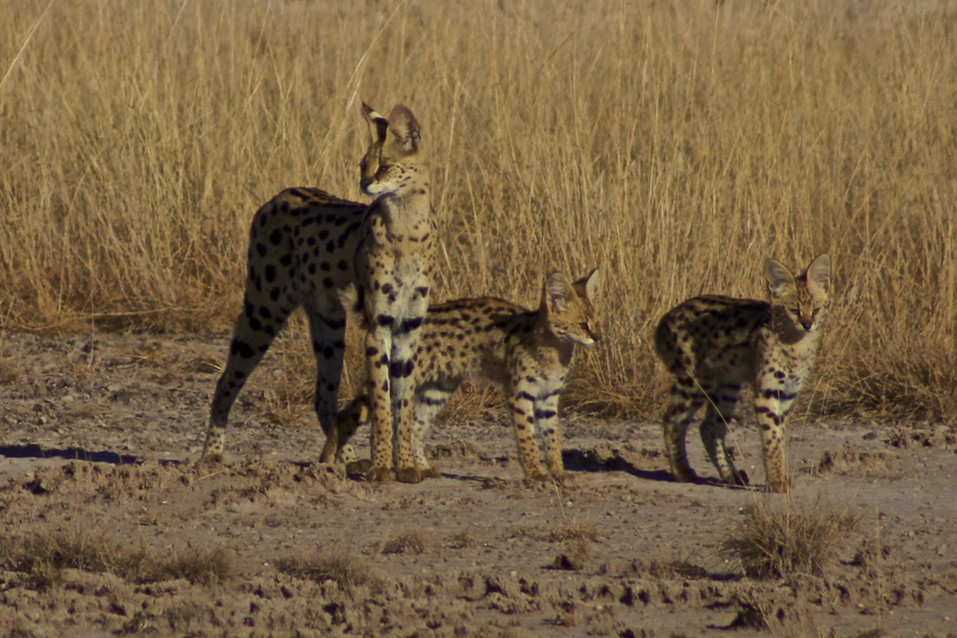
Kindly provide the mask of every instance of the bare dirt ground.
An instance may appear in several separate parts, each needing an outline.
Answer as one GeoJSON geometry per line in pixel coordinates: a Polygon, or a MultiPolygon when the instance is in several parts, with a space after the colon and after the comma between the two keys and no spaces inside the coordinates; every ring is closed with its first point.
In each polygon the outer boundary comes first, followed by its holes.
{"type": "MultiPolygon", "coordinates": [[[[6,333],[0,342],[0,635],[17,636],[641,636],[722,635],[957,636],[957,435],[952,425],[792,423],[788,452],[797,487],[788,498],[718,486],[697,440],[689,440],[693,464],[705,478],[693,485],[673,483],[666,472],[656,424],[567,416],[565,449],[570,478],[563,487],[524,483],[505,415],[496,411],[437,429],[431,443],[443,476],[417,485],[360,483],[346,477],[341,467],[314,464],[322,439],[318,426],[279,427],[266,414],[257,380],[268,381],[280,359],[268,359],[234,409],[224,466],[196,468],[210,399],[228,337],[96,336],[54,338],[6,333]],[[823,574],[751,579],[721,545],[755,505],[854,514],[861,521],[840,540],[823,574]]],[[[757,483],[762,480],[758,438],[749,421],[735,426],[738,461],[757,483]]]]}

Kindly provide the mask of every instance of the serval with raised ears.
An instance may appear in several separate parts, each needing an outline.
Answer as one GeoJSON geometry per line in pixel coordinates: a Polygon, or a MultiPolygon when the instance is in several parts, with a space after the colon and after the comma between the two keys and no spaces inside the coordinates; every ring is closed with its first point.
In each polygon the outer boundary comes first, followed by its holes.
{"type": "Polygon", "coordinates": [[[365,345],[371,413],[371,459],[353,464],[350,469],[363,474],[367,480],[387,480],[394,477],[403,482],[420,482],[423,477],[412,458],[412,394],[411,379],[417,365],[416,346],[429,301],[435,267],[437,234],[430,196],[430,178],[421,147],[419,126],[411,111],[400,105],[394,108],[388,120],[366,107],[364,112],[379,142],[363,160],[361,185],[364,191],[378,198],[371,206],[355,258],[357,306],[363,313],[367,331],[365,345]]]}
{"type": "Polygon", "coordinates": [[[747,474],[735,468],[726,446],[727,425],[734,416],[743,384],[752,385],[754,409],[759,423],[768,490],[787,493],[793,482],[786,472],[784,423],[788,412],[813,369],[828,305],[831,265],[827,253],[814,259],[803,274],[795,278],[783,264],[768,258],[764,271],[769,291],[769,302],[716,296],[702,296],[689,299],[667,312],[659,322],[655,335],[655,350],[674,379],[663,421],[665,447],[672,474],[678,481],[693,481],[697,477],[686,456],[685,434],[696,412],[703,406],[707,409],[699,431],[708,456],[725,482],[735,485],[747,485],[747,474]]]}
{"type": "MultiPolygon", "coordinates": [[[[335,419],[345,345],[346,311],[341,297],[357,284],[357,256],[368,235],[380,232],[383,209],[395,208],[395,192],[408,184],[397,182],[396,173],[407,175],[405,164],[417,162],[415,154],[403,156],[383,152],[383,147],[393,143],[395,135],[387,136],[388,121],[363,103],[362,111],[371,128],[371,142],[361,164],[361,186],[365,192],[378,198],[370,205],[341,199],[316,188],[292,188],[284,190],[262,206],[253,217],[250,232],[243,311],[236,322],[225,369],[216,385],[202,461],[222,460],[228,416],[235,399],[292,312],[301,305],[307,316],[317,368],[315,408],[321,427],[328,437],[335,419]]],[[[406,107],[397,106],[393,112],[403,129],[414,119],[406,107]]]]}
{"type": "MultiPolygon", "coordinates": [[[[428,462],[423,446],[432,423],[463,380],[480,378],[499,384],[504,388],[513,421],[520,463],[527,478],[535,480],[561,479],[564,471],[562,456],[562,435],[558,417],[559,396],[565,385],[575,346],[593,347],[599,339],[595,303],[599,287],[599,277],[596,269],[574,284],[562,273],[553,273],[545,281],[538,310],[529,310],[500,299],[489,297],[456,300],[430,306],[417,348],[417,364],[411,376],[414,402],[413,457],[420,476],[433,476],[437,473],[428,462]]],[[[358,397],[341,412],[322,452],[321,460],[332,461],[357,428],[369,419],[369,399],[364,395],[358,397]]]]}

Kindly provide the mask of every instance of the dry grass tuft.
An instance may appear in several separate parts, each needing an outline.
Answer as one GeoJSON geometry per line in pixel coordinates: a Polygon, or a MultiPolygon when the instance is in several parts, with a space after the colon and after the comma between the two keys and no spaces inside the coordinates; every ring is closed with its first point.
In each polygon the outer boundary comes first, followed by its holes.
{"type": "Polygon", "coordinates": [[[364,585],[373,589],[381,589],[385,582],[361,559],[342,554],[329,554],[310,553],[283,557],[274,563],[279,571],[301,579],[308,579],[320,584],[329,581],[335,582],[343,591],[364,585]]]}
{"type": "Polygon", "coordinates": [[[93,573],[110,573],[133,583],[155,582],[176,578],[183,578],[193,583],[208,585],[225,580],[232,572],[232,553],[222,548],[211,549],[189,548],[159,555],[144,546],[131,546],[117,541],[107,533],[96,533],[79,530],[70,530],[38,535],[25,540],[7,540],[0,548],[0,563],[10,570],[26,574],[30,585],[37,589],[48,589],[60,583],[64,569],[75,569],[93,573]]]}
{"type": "Polygon", "coordinates": [[[743,511],[744,518],[723,542],[722,552],[740,561],[744,573],[753,578],[787,578],[799,574],[824,575],[830,565],[835,553],[849,534],[858,526],[861,516],[848,510],[836,511],[818,505],[797,507],[790,503],[782,508],[774,507],[765,499],[743,511]]]}
{"type": "Polygon", "coordinates": [[[396,536],[383,543],[381,553],[386,554],[421,554],[425,552],[429,544],[424,534],[418,531],[409,531],[396,536]]]}
{"type": "Polygon", "coordinates": [[[478,545],[478,541],[474,535],[468,530],[463,530],[451,536],[448,540],[448,547],[452,549],[465,549],[474,547],[478,545]]]}
{"type": "Polygon", "coordinates": [[[548,536],[548,540],[553,542],[558,541],[580,541],[597,542],[601,537],[600,533],[595,526],[587,523],[571,523],[561,525],[552,531],[548,536]]]}
{"type": "Polygon", "coordinates": [[[845,446],[836,452],[826,451],[822,453],[821,459],[812,470],[812,474],[820,476],[833,473],[841,475],[870,476],[880,476],[889,474],[888,461],[891,455],[885,451],[873,452],[853,449],[849,446],[845,446]]]}
{"type": "Polygon", "coordinates": [[[11,383],[19,381],[24,377],[24,373],[21,367],[16,364],[12,358],[6,356],[0,355],[0,383],[11,383]]]}
{"type": "Polygon", "coordinates": [[[190,547],[184,550],[175,551],[167,558],[155,564],[153,568],[158,572],[158,577],[153,577],[148,580],[162,580],[174,578],[182,578],[194,584],[211,585],[224,581],[234,572],[234,554],[221,547],[214,548],[190,547]]]}
{"type": "Polygon", "coordinates": [[[659,556],[653,556],[645,559],[634,559],[630,565],[630,570],[635,573],[649,576],[656,579],[678,578],[693,579],[706,578],[710,576],[709,572],[703,567],[694,563],[688,559],[682,558],[659,556]]]}

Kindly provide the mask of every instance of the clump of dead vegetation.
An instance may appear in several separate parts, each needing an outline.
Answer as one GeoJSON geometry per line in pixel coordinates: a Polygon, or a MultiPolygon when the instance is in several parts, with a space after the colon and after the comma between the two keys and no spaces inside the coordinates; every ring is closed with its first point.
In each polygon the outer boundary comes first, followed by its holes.
{"type": "Polygon", "coordinates": [[[755,578],[787,578],[800,574],[823,576],[846,536],[856,529],[861,516],[846,509],[837,511],[821,505],[797,506],[790,502],[785,507],[774,507],[767,501],[759,501],[744,510],[742,520],[722,543],[722,551],[739,561],[746,575],[755,578]]]}
{"type": "Polygon", "coordinates": [[[25,539],[4,539],[0,547],[0,565],[7,570],[24,574],[30,586],[36,589],[48,589],[61,583],[65,569],[74,569],[92,573],[108,573],[137,584],[181,578],[195,584],[211,585],[227,579],[233,573],[233,558],[231,552],[223,548],[188,547],[160,553],[143,545],[130,545],[122,543],[106,533],[97,533],[81,530],[60,530],[41,534],[25,539]]]}
{"type": "Polygon", "coordinates": [[[331,581],[336,583],[342,590],[348,590],[363,586],[367,586],[374,590],[381,590],[384,586],[384,580],[360,559],[347,554],[333,553],[305,553],[281,557],[274,564],[278,571],[300,579],[310,580],[319,584],[331,581]]]}
{"type": "Polygon", "coordinates": [[[425,552],[429,545],[425,535],[418,531],[408,531],[400,534],[384,542],[381,550],[383,554],[413,554],[417,555],[425,552]]]}

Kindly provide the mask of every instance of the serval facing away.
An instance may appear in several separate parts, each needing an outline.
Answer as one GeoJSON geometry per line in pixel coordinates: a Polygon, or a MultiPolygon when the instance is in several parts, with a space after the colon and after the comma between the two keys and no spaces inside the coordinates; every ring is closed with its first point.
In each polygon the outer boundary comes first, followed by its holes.
{"type": "MultiPolygon", "coordinates": [[[[253,217],[247,256],[247,277],[243,310],[236,322],[226,365],[216,387],[202,460],[217,461],[222,459],[229,412],[237,396],[292,312],[301,305],[307,315],[317,367],[315,409],[322,429],[328,436],[336,415],[338,391],[345,347],[346,314],[341,295],[356,284],[356,255],[360,242],[377,228],[370,213],[381,208],[379,201],[390,196],[401,185],[390,182],[395,172],[402,169],[402,158],[382,154],[388,122],[363,103],[363,114],[370,123],[372,141],[361,163],[361,185],[366,192],[379,197],[371,206],[341,199],[315,188],[292,188],[283,191],[262,206],[253,217]]],[[[403,120],[408,112],[404,107],[395,107],[403,120]]]]}
{"type": "Polygon", "coordinates": [[[754,406],[761,432],[764,463],[769,490],[786,493],[792,485],[786,470],[784,447],[784,420],[812,370],[827,309],[831,259],[825,254],[816,258],[802,275],[795,278],[787,268],[775,260],[767,259],[765,271],[771,302],[715,296],[702,296],[689,299],[667,312],[659,322],[655,335],[655,350],[674,378],[663,422],[665,446],[672,474],[678,481],[691,481],[697,478],[687,459],[685,444],[686,431],[696,412],[706,405],[706,413],[699,432],[708,454],[724,482],[740,485],[748,484],[747,475],[735,468],[726,448],[727,425],[734,415],[743,384],[752,385],[754,406]]]}
{"type": "MultiPolygon", "coordinates": [[[[414,388],[414,412],[413,447],[415,465],[421,476],[436,475],[425,455],[424,444],[433,420],[463,380],[482,377],[504,387],[516,434],[519,458],[526,477],[538,480],[561,477],[563,473],[561,430],[557,419],[559,395],[564,387],[575,344],[591,348],[599,338],[594,305],[599,286],[598,271],[593,272],[573,284],[561,273],[553,273],[545,281],[539,310],[531,311],[497,298],[463,299],[430,306],[422,330],[417,352],[417,365],[411,377],[414,388]]],[[[360,396],[341,412],[322,452],[322,460],[331,461],[353,433],[368,417],[368,397],[360,396]]]]}
{"type": "Polygon", "coordinates": [[[368,480],[386,480],[395,477],[402,482],[418,482],[423,478],[412,458],[412,388],[410,382],[416,366],[416,344],[428,306],[433,277],[437,232],[430,197],[430,179],[420,146],[420,128],[411,111],[400,105],[394,108],[387,120],[368,108],[364,112],[380,142],[362,163],[362,189],[377,197],[368,214],[366,228],[355,255],[358,303],[363,312],[367,331],[365,345],[371,413],[371,460],[360,463],[359,468],[368,480]]]}

